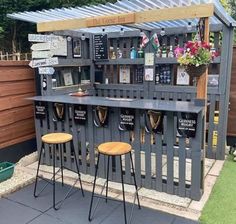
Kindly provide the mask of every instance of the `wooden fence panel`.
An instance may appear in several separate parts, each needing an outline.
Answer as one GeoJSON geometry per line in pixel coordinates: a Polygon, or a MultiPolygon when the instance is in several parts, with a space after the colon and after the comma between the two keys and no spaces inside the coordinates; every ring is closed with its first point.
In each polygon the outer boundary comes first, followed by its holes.
{"type": "Polygon", "coordinates": [[[32,102],[26,99],[27,98],[35,95],[34,70],[29,67],[27,61],[0,61],[0,149],[31,139],[35,137],[35,133],[32,102]]]}

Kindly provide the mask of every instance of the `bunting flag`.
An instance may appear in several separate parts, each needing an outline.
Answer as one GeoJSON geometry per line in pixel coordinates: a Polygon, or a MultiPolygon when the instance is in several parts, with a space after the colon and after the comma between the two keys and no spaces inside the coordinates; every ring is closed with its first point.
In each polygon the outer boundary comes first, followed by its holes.
{"type": "Polygon", "coordinates": [[[157,50],[160,46],[159,40],[157,35],[158,34],[154,33],[151,39],[151,42],[154,49],[157,50]]]}
{"type": "Polygon", "coordinates": [[[140,45],[142,49],[146,47],[147,43],[149,42],[149,38],[147,37],[145,33],[142,35],[142,38],[141,45],[140,45]]]}

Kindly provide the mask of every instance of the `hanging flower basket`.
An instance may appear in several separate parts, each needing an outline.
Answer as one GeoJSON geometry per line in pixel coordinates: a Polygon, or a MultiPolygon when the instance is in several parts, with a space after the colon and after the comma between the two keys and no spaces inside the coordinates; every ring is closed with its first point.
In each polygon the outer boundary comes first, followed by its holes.
{"type": "Polygon", "coordinates": [[[208,65],[201,65],[197,67],[193,65],[187,65],[185,69],[187,73],[188,73],[190,77],[199,77],[206,72],[207,66],[208,65]]]}

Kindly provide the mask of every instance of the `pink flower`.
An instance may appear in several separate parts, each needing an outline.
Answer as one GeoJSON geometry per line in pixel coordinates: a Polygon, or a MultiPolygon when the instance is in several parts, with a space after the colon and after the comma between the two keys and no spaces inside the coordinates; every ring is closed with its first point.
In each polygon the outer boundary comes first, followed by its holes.
{"type": "Polygon", "coordinates": [[[178,47],[175,48],[174,53],[176,57],[177,57],[181,56],[184,52],[184,48],[182,48],[178,46],[178,47]]]}

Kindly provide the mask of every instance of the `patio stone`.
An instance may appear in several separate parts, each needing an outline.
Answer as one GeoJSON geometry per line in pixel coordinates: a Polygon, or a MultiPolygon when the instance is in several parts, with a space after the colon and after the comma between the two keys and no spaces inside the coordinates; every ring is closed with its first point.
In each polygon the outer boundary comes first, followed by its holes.
{"type": "Polygon", "coordinates": [[[27,223],[41,214],[41,212],[35,210],[24,205],[10,201],[10,200],[1,198],[3,199],[0,200],[0,212],[1,216],[0,221],[1,224],[25,224],[27,223]]]}
{"type": "Polygon", "coordinates": [[[56,218],[49,215],[43,214],[38,217],[32,220],[31,222],[27,223],[28,224],[68,224],[70,223],[63,222],[60,220],[56,218]]]}
{"type": "Polygon", "coordinates": [[[197,221],[187,219],[178,217],[176,217],[173,223],[174,224],[199,224],[199,222],[197,221]]]}
{"type": "Polygon", "coordinates": [[[216,161],[209,173],[209,175],[218,176],[219,176],[222,169],[225,161],[221,161],[219,160],[217,161],[216,161]]]}

